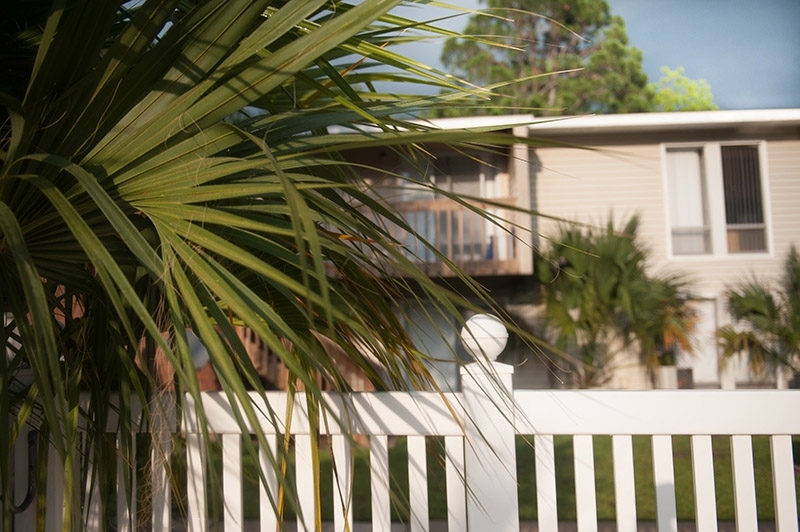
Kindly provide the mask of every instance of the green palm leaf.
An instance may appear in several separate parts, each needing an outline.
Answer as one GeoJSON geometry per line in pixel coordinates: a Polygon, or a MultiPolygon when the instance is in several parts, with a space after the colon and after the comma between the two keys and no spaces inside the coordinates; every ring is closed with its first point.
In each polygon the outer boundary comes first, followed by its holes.
{"type": "MultiPolygon", "coordinates": [[[[93,468],[94,479],[83,479],[73,468],[79,422],[91,427],[89,442],[99,440],[107,419],[109,398],[119,396],[120,419],[128,420],[133,407],[126,394],[136,393],[150,417],[151,398],[166,387],[198,399],[199,387],[188,339],[190,329],[202,341],[226,394],[241,400],[248,389],[264,389],[234,327],[248,326],[283,362],[312,400],[321,393],[318,374],[343,390],[348,382],[321,342],[332,342],[380,388],[432,387],[431,378],[396,314],[396,302],[405,297],[425,299],[437,306],[429,311],[456,314],[473,304],[429,279],[391,238],[387,228],[393,224],[413,232],[403,218],[368,192],[358,180],[358,168],[339,154],[347,150],[385,145],[412,155],[414,143],[433,142],[475,147],[476,131],[439,132],[413,117],[464,98],[459,81],[391,51],[392,45],[408,41],[412,26],[420,37],[453,33],[388,13],[401,0],[370,0],[352,5],[340,1],[152,0],[122,6],[89,0],[55,1],[37,35],[32,26],[19,35],[20,43],[37,42],[26,85],[0,95],[5,117],[0,133],[0,305],[11,320],[3,335],[7,346],[21,344],[12,360],[3,362],[1,422],[18,427],[30,416],[41,416],[66,467],[68,504],[64,505],[65,529],[79,528],[80,480],[104,486],[104,468],[93,468]],[[26,395],[11,394],[9,384],[20,367],[30,368],[35,378],[26,395]],[[393,94],[379,88],[383,82],[407,85],[407,94],[393,94]],[[174,376],[165,381],[156,368],[166,360],[174,376]],[[442,94],[425,96],[432,86],[442,94]]],[[[120,451],[128,460],[132,451],[130,422],[121,425],[120,451]]],[[[485,291],[463,274],[458,274],[480,302],[492,305],[485,291]]],[[[257,416],[248,402],[240,401],[236,414],[243,425],[257,416]]],[[[482,143],[509,143],[509,137],[480,130],[482,143]]],[[[3,494],[11,481],[7,467],[2,472],[3,494]]],[[[0,446],[7,453],[13,440],[3,435],[0,446]]],[[[5,527],[10,524],[8,501],[4,498],[5,527]]],[[[108,459],[98,445],[94,459],[108,459]]]]}
{"type": "Polygon", "coordinates": [[[756,375],[762,375],[767,371],[783,366],[794,372],[800,371],[800,298],[798,290],[800,283],[800,262],[796,249],[792,246],[787,257],[784,275],[778,287],[762,279],[752,278],[728,288],[726,295],[728,305],[734,324],[717,330],[717,337],[721,352],[721,360],[725,362],[742,353],[747,353],[750,369],[756,375]]]}

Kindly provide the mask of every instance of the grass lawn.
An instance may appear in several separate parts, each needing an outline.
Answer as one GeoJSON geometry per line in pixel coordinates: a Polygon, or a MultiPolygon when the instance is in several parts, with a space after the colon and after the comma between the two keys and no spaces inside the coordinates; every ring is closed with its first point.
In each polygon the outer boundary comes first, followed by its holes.
{"type": "MultiPolygon", "coordinates": [[[[640,520],[651,521],[656,519],[655,496],[650,436],[633,437],[634,464],[637,514],[640,520]]],[[[595,478],[598,520],[615,520],[615,505],[611,438],[606,435],[594,439],[595,478]]],[[[679,520],[693,521],[695,517],[690,441],[689,436],[674,436],[673,449],[676,503],[679,520]]],[[[563,520],[575,520],[574,468],[571,437],[556,437],[555,442],[557,498],[559,518],[563,520]]],[[[714,437],[712,441],[715,472],[715,483],[718,520],[734,520],[734,507],[730,444],[729,437],[714,437]]],[[[754,437],[753,446],[758,519],[771,520],[774,516],[774,509],[769,441],[768,437],[754,437]]],[[[523,442],[518,444],[518,477],[520,484],[520,518],[524,520],[536,518],[535,485],[535,470],[533,449],[523,442]]],[[[796,439],[795,444],[795,456],[797,461],[799,446],[796,439]]],[[[800,474],[796,474],[796,481],[800,479],[800,474]]]]}
{"type": "MultiPolygon", "coordinates": [[[[652,521],[656,519],[650,437],[642,436],[633,438],[637,514],[640,521],[652,521]]],[[[611,437],[595,436],[594,440],[597,510],[599,520],[615,520],[615,509],[611,437]]],[[[569,521],[576,519],[572,441],[570,437],[555,437],[557,499],[559,519],[569,521]]],[[[678,519],[688,521],[694,521],[694,497],[692,480],[690,438],[676,435],[673,439],[673,449],[678,519]]],[[[713,437],[713,452],[715,463],[717,509],[719,520],[734,520],[734,508],[729,437],[713,437]]],[[[768,437],[754,437],[753,446],[758,516],[760,520],[772,520],[774,512],[769,442],[768,437]]],[[[533,447],[525,440],[518,437],[517,445],[520,515],[521,520],[536,520],[535,464],[533,447]]],[[[434,520],[446,520],[446,495],[441,446],[442,439],[428,437],[429,500],[430,518],[434,520]]],[[[408,488],[405,438],[398,438],[390,450],[389,460],[393,493],[393,520],[406,521],[408,514],[408,488]]],[[[353,509],[355,521],[370,521],[369,449],[356,449],[355,454],[355,471],[353,509]]],[[[255,465],[245,456],[244,470],[246,477],[244,492],[246,518],[255,518],[258,514],[258,488],[255,465]]],[[[322,509],[324,521],[332,518],[333,493],[330,453],[322,451],[321,456],[322,509]]],[[[795,463],[800,460],[800,439],[793,440],[795,463]]],[[[210,502],[219,511],[221,503],[218,496],[211,496],[210,502]]],[[[291,518],[294,513],[288,510],[285,517],[291,518]]],[[[800,481],[800,473],[796,473],[796,479],[800,481]]]]}

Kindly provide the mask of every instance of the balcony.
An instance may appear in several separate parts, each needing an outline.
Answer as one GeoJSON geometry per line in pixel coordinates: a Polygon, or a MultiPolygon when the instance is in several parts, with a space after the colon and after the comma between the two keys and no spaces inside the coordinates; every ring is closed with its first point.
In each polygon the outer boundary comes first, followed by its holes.
{"type": "Polygon", "coordinates": [[[404,248],[409,258],[420,263],[428,275],[448,277],[455,275],[449,265],[439,259],[441,254],[467,274],[474,276],[498,276],[531,273],[523,268],[524,261],[520,261],[521,253],[528,248],[517,238],[513,221],[517,215],[512,209],[500,208],[498,204],[514,205],[512,198],[493,198],[491,203],[472,203],[474,207],[490,213],[492,220],[487,219],[464,205],[447,198],[431,199],[401,202],[392,204],[417,234],[418,238],[402,228],[393,225],[390,233],[404,248]]]}
{"type": "Polygon", "coordinates": [[[532,252],[531,216],[522,212],[531,208],[530,185],[530,170],[525,155],[528,147],[498,148],[494,150],[456,150],[446,146],[431,144],[413,158],[403,156],[401,152],[382,148],[357,150],[348,153],[347,158],[360,166],[361,179],[374,198],[387,203],[408,223],[408,229],[395,225],[389,228],[391,236],[404,250],[409,259],[416,262],[429,276],[456,277],[450,263],[454,264],[463,272],[475,277],[529,275],[533,273],[532,252]],[[452,200],[451,197],[468,198],[483,198],[468,204],[452,200]],[[490,220],[475,210],[490,214],[490,220]]]}

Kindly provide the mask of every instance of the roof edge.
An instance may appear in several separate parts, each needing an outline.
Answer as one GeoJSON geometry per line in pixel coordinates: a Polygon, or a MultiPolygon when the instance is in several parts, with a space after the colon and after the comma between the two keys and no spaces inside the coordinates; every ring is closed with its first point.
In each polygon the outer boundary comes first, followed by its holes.
{"type": "Polygon", "coordinates": [[[589,133],[602,131],[607,133],[611,130],[619,132],[642,131],[662,131],[668,129],[708,129],[724,127],[763,126],[800,126],[800,109],[782,109],[719,110],[715,111],[671,112],[593,115],[541,118],[536,120],[528,126],[530,132],[534,134],[538,132],[559,133],[589,133]]]}

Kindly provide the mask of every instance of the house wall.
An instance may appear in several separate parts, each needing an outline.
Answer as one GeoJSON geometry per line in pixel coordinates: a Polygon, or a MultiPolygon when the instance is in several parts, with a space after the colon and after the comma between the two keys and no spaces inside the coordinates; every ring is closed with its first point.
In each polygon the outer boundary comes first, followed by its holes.
{"type": "MultiPolygon", "coordinates": [[[[653,272],[681,271],[691,282],[695,293],[703,299],[699,306],[701,318],[695,340],[696,354],[692,360],[682,359],[678,365],[694,366],[694,381],[697,386],[727,386],[725,378],[734,378],[740,385],[752,383],[744,364],[733,364],[728,376],[718,368],[713,330],[731,321],[722,295],[727,286],[757,274],[760,279],[777,281],[783,273],[784,262],[791,245],[800,243],[800,144],[797,131],[790,132],[789,139],[755,133],[736,133],[728,131],[713,131],[700,133],[674,133],[667,135],[605,135],[602,143],[592,137],[564,139],[577,145],[591,148],[545,147],[532,149],[532,181],[535,187],[536,209],[543,214],[587,224],[603,225],[612,213],[617,224],[635,214],[640,216],[639,237],[650,253],[650,267],[653,272]],[[665,146],[676,143],[733,140],[763,142],[762,154],[766,153],[766,175],[762,175],[765,193],[765,215],[768,221],[768,251],[764,253],[671,256],[669,248],[670,239],[664,161],[665,146]]],[[[559,222],[541,217],[536,223],[541,235],[555,236],[559,222]]]]}
{"type": "MultiPolygon", "coordinates": [[[[723,295],[725,288],[757,272],[761,279],[779,279],[790,244],[800,242],[800,115],[799,110],[619,115],[548,120],[514,128],[514,135],[546,139],[540,146],[528,149],[521,143],[510,148],[508,170],[496,173],[493,192],[496,197],[513,197],[517,206],[540,212],[542,216],[514,218],[522,227],[529,223],[536,235],[555,236],[559,222],[548,217],[602,226],[612,213],[617,226],[637,213],[640,219],[639,238],[650,253],[649,267],[653,273],[679,272],[686,276],[699,300],[694,304],[700,319],[695,332],[695,355],[678,357],[678,367],[691,368],[695,387],[725,387],[757,384],[747,370],[746,361],[731,364],[724,370],[718,363],[715,330],[730,321],[723,295]],[[730,142],[757,143],[760,147],[768,246],[766,253],[689,256],[672,255],[665,157],[667,146],[730,142]]],[[[518,322],[537,334],[542,334],[541,306],[528,268],[522,266],[513,274],[487,262],[488,269],[470,272],[493,286],[491,293],[518,322]]],[[[547,388],[570,387],[570,369],[559,359],[532,345],[511,341],[500,359],[515,366],[514,381],[516,388],[547,388]]],[[[650,388],[652,380],[632,352],[617,360],[610,388],[650,388]]],[[[401,159],[390,149],[376,149],[350,154],[360,163],[397,171],[401,159]]],[[[363,170],[362,177],[375,185],[385,179],[384,172],[363,170]]],[[[531,246],[546,245],[546,238],[533,238],[531,246]]],[[[478,126],[481,119],[472,118],[467,125],[478,126]]],[[[716,240],[725,246],[725,234],[716,240]]],[[[521,231],[516,238],[528,238],[521,231]]]]}

